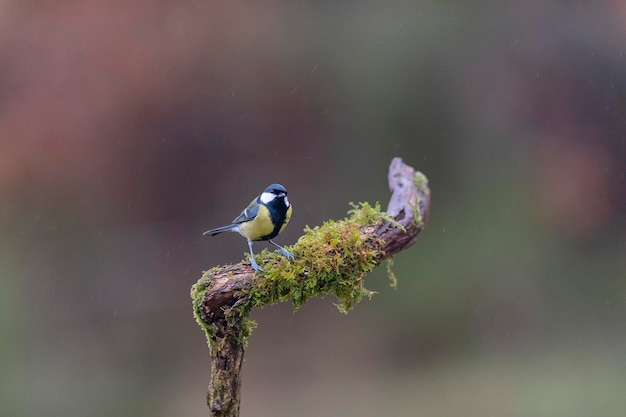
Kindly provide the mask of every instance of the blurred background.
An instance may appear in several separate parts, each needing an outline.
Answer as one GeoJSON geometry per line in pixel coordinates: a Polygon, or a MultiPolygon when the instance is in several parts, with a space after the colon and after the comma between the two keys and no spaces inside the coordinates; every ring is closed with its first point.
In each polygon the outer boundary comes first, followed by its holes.
{"type": "Polygon", "coordinates": [[[252,198],[273,181],[285,185],[296,211],[278,244],[294,244],[305,226],[344,217],[351,201],[388,202],[387,167],[394,155],[428,175],[433,192],[430,221],[413,248],[395,257],[398,290],[391,289],[383,267],[366,277],[367,288],[380,292],[346,316],[335,310],[332,297],[312,301],[295,315],[286,303],[252,313],[259,325],[250,338],[243,371],[242,416],[550,416],[625,416],[626,408],[626,3],[620,0],[576,1],[319,1],[215,2],[199,1],[0,1],[0,414],[4,416],[208,416],[205,399],[210,363],[204,336],[192,317],[189,290],[204,270],[219,264],[241,261],[248,246],[235,234],[203,239],[203,230],[229,223],[252,198]]]}

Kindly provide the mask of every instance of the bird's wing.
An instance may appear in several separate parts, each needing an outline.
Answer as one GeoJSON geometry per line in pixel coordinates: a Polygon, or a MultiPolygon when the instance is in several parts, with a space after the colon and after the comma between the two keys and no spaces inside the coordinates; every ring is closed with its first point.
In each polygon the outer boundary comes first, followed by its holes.
{"type": "Polygon", "coordinates": [[[247,222],[252,220],[258,216],[259,206],[257,200],[258,199],[254,199],[241,213],[238,217],[234,219],[232,223],[237,224],[247,222]]]}

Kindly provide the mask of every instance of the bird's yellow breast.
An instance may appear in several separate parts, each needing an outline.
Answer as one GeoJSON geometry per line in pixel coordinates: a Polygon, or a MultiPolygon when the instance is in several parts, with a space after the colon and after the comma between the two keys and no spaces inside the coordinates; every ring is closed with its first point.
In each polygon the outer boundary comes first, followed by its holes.
{"type": "Polygon", "coordinates": [[[259,204],[258,214],[253,220],[239,224],[239,233],[247,239],[253,241],[260,240],[264,237],[269,235],[273,232],[274,228],[269,211],[265,206],[259,204]]]}

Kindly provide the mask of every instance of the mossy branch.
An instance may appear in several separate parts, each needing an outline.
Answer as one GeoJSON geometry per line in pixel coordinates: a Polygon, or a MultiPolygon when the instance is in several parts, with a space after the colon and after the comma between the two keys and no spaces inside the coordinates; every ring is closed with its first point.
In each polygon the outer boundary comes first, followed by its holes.
{"type": "Polygon", "coordinates": [[[327,221],[321,226],[305,229],[305,234],[289,249],[296,257],[292,262],[280,255],[265,250],[256,258],[266,272],[256,274],[248,262],[215,267],[207,271],[193,287],[191,293],[195,318],[206,334],[211,354],[212,370],[207,402],[212,417],[239,417],[240,391],[240,371],[247,339],[255,324],[248,316],[252,308],[291,300],[295,311],[310,298],[331,294],[337,296],[339,309],[345,313],[364,297],[373,294],[363,286],[363,277],[384,260],[413,245],[427,218],[430,202],[430,192],[426,177],[402,162],[401,158],[393,158],[389,169],[388,180],[392,195],[386,212],[382,212],[377,203],[374,207],[367,203],[353,204],[348,217],[340,221],[327,221]]]}

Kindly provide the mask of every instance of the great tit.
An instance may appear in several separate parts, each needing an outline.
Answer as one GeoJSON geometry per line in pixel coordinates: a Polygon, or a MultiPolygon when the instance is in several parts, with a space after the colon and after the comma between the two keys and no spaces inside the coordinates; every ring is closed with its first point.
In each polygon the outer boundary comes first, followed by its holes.
{"type": "Polygon", "coordinates": [[[250,252],[250,262],[255,271],[264,271],[255,261],[252,246],[252,241],[267,241],[278,248],[283,255],[290,259],[295,259],[293,254],[271,240],[284,230],[290,219],[292,208],[287,197],[287,191],[281,184],[273,184],[269,186],[244,209],[239,216],[234,219],[232,224],[205,231],[202,235],[209,236],[213,236],[228,231],[238,232],[247,239],[250,252]]]}

